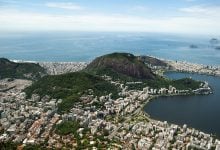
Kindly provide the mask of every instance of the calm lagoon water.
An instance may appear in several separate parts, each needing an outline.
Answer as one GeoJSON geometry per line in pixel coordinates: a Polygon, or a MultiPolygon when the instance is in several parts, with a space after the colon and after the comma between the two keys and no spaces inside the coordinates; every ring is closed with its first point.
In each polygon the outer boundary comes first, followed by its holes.
{"type": "Polygon", "coordinates": [[[73,32],[40,32],[38,33],[0,33],[0,57],[5,57],[11,59],[41,61],[90,61],[96,57],[105,54],[113,52],[128,52],[140,55],[150,55],[173,60],[185,60],[190,62],[214,65],[220,65],[220,51],[214,49],[209,42],[212,37],[181,36],[177,35],[149,33],[117,33],[73,32]],[[191,44],[197,45],[199,48],[190,48],[191,44]]]}
{"type": "Polygon", "coordinates": [[[186,124],[191,127],[198,129],[207,133],[211,133],[216,135],[220,138],[220,77],[201,75],[196,74],[184,73],[171,72],[166,74],[169,78],[176,79],[187,77],[191,77],[197,80],[208,81],[214,91],[214,94],[207,95],[187,96],[162,97],[156,99],[150,102],[145,106],[145,110],[151,117],[159,120],[166,121],[180,125],[186,124]]]}

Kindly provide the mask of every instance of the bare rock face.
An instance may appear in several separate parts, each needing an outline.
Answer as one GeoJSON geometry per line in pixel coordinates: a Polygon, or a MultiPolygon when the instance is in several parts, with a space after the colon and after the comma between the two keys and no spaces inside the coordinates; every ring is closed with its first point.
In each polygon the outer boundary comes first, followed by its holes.
{"type": "Polygon", "coordinates": [[[155,76],[151,70],[151,69],[146,66],[145,64],[140,58],[128,53],[113,53],[111,54],[105,55],[97,58],[87,66],[86,70],[92,71],[95,70],[110,69],[118,73],[129,76],[134,78],[141,79],[154,79],[155,77],[155,76]]]}

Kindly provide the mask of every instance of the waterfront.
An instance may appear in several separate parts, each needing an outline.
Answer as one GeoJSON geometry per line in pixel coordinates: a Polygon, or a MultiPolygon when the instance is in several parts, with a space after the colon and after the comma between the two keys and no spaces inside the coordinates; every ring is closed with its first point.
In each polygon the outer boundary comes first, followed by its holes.
{"type": "Polygon", "coordinates": [[[219,117],[220,111],[219,106],[220,108],[220,98],[219,100],[220,95],[219,90],[220,92],[220,78],[218,77],[203,75],[184,73],[171,72],[166,74],[166,76],[173,79],[177,79],[185,77],[191,77],[197,80],[208,81],[215,93],[208,95],[183,96],[164,97],[160,97],[150,102],[145,106],[145,110],[152,118],[164,121],[165,120],[169,122],[181,125],[186,124],[192,127],[208,133],[216,134],[219,138],[220,134],[220,122],[219,117]]]}
{"type": "Polygon", "coordinates": [[[0,56],[10,59],[26,60],[33,61],[54,61],[59,62],[66,61],[71,62],[80,61],[87,62],[92,60],[96,57],[105,54],[113,52],[129,52],[138,55],[150,55],[161,58],[175,60],[185,61],[195,63],[210,65],[219,65],[220,56],[220,52],[211,47],[209,40],[214,37],[187,36],[170,34],[148,33],[111,33],[93,32],[89,33],[81,32],[41,32],[37,33],[2,33],[0,36],[0,56]],[[190,48],[191,44],[195,45],[199,48],[190,48]]]}
{"type": "MultiPolygon", "coordinates": [[[[106,83],[104,87],[109,83],[118,89],[118,98],[113,98],[114,88],[110,86],[111,91],[106,95],[98,96],[87,94],[82,95],[79,102],[70,102],[75,104],[71,108],[65,107],[65,97],[60,97],[60,99],[55,99],[49,95],[41,96],[40,93],[31,93],[30,98],[26,97],[27,93],[22,92],[31,82],[27,80],[16,80],[2,79],[0,85],[1,89],[0,95],[2,99],[1,103],[2,117],[0,120],[2,126],[1,130],[5,131],[0,137],[0,142],[11,141],[22,144],[18,146],[41,144],[42,147],[59,149],[66,145],[73,147],[81,147],[84,142],[79,141],[88,141],[86,147],[96,146],[95,144],[117,148],[124,149],[130,149],[133,147],[136,149],[180,149],[184,147],[186,149],[194,148],[201,149],[219,149],[220,145],[220,141],[211,135],[196,129],[188,128],[188,125],[178,125],[165,121],[154,120],[142,111],[147,102],[156,95],[162,95],[166,94],[173,95],[180,94],[187,95],[187,93],[196,92],[200,89],[206,89],[210,91],[208,84],[199,84],[191,90],[180,90],[176,89],[176,85],[169,85],[169,88],[164,88],[164,84],[157,89],[145,85],[142,89],[132,90],[127,87],[131,84],[143,84],[143,82],[124,82],[120,80],[114,80],[111,76],[105,75],[100,76],[106,83]],[[69,130],[74,129],[75,132],[79,132],[79,136],[72,134],[62,134],[61,129],[69,130]],[[62,111],[62,115],[58,114],[61,110],[70,109],[69,112],[62,111]],[[46,146],[42,144],[49,138],[46,146]],[[101,140],[97,135],[103,135],[101,140]],[[77,126],[77,121],[81,122],[77,126]],[[64,127],[67,125],[73,127],[64,127]]],[[[45,68],[48,74],[63,74],[56,76],[51,76],[40,79],[25,90],[31,88],[38,83],[41,83],[37,87],[39,91],[45,91],[49,89],[53,89],[54,85],[45,89],[45,85],[55,84],[56,87],[61,85],[60,81],[65,84],[63,88],[69,85],[75,85],[75,87],[84,86],[84,81],[89,82],[94,79],[92,74],[89,75],[90,78],[83,77],[86,72],[77,72],[85,67],[86,63],[61,62],[59,63],[50,62],[38,63],[45,68]],[[80,80],[78,85],[74,79],[80,80]],[[75,72],[70,74],[64,74],[62,73],[75,72]],[[75,75],[80,75],[80,78],[75,75]]],[[[135,57],[130,54],[124,58],[124,62],[131,61],[132,65],[137,65],[134,60],[129,59],[136,58],[136,61],[141,61],[138,56],[135,57]]],[[[184,89],[188,89],[191,84],[188,79],[178,83],[183,85],[184,89]]],[[[114,54],[115,58],[121,58],[126,54],[114,54]]],[[[105,59],[113,55],[112,53],[101,57],[105,59]]],[[[6,62],[10,64],[10,61],[2,59],[6,62]]],[[[100,83],[97,79],[95,84],[100,83]]],[[[195,80],[190,82],[198,83],[195,80]]],[[[68,91],[64,94],[68,96],[68,91]]],[[[97,59],[90,63],[93,64],[97,59]]],[[[155,65],[150,67],[157,68],[155,65]]],[[[74,89],[69,86],[70,90],[74,89]]],[[[85,87],[87,90],[89,87],[85,87]]]]}

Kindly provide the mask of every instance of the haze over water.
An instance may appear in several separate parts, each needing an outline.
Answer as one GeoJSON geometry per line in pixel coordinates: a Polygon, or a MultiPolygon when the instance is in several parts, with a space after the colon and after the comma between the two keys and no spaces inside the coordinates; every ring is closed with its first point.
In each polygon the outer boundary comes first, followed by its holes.
{"type": "Polygon", "coordinates": [[[211,65],[215,65],[219,66],[220,62],[220,51],[213,48],[209,42],[212,37],[187,36],[183,36],[171,34],[141,33],[115,33],[93,32],[42,32],[38,33],[30,32],[24,33],[2,33],[0,36],[0,57],[5,57],[10,59],[36,61],[90,61],[96,57],[105,54],[113,52],[129,52],[138,55],[150,55],[166,59],[186,61],[211,65]],[[191,44],[198,46],[198,48],[190,48],[191,44]]]}

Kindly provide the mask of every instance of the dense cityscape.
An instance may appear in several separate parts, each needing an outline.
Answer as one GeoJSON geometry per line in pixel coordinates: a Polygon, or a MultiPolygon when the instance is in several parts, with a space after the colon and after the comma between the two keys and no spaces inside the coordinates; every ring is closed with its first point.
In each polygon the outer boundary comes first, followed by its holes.
{"type": "MultiPolygon", "coordinates": [[[[28,100],[23,89],[31,85],[32,81],[23,79],[2,79],[0,85],[1,89],[0,93],[1,97],[0,113],[1,111],[0,128],[1,129],[0,142],[6,142],[11,141],[15,143],[21,143],[17,146],[22,148],[28,145],[43,145],[42,147],[49,149],[52,148],[58,149],[65,148],[88,148],[97,149],[106,147],[112,149],[155,149],[214,149],[218,150],[220,147],[220,141],[213,136],[189,127],[186,125],[180,126],[152,119],[143,111],[143,107],[151,100],[162,95],[185,95],[193,93],[196,94],[210,94],[212,91],[207,82],[201,84],[199,89],[193,90],[178,90],[171,85],[167,88],[154,89],[149,87],[144,87],[142,90],[138,89],[129,89],[127,85],[138,85],[142,82],[130,82],[122,83],[119,81],[115,81],[109,76],[105,75],[100,77],[119,88],[119,98],[116,99],[112,98],[112,94],[104,95],[98,97],[93,95],[93,90],[88,88],[89,94],[81,96],[80,99],[68,113],[61,114],[57,113],[57,107],[62,101],[62,99],[55,99],[47,95],[42,97],[34,93],[28,100]],[[104,104],[104,107],[99,107],[100,102],[104,104]]],[[[53,68],[50,62],[46,70],[52,74],[59,74],[59,72],[66,73],[80,70],[86,67],[85,63],[68,63],[70,69],[61,71],[63,67],[57,67],[53,68]],[[56,68],[60,68],[60,70],[52,71],[56,68]]],[[[189,71],[184,69],[185,63],[178,63],[174,69],[185,71],[189,71]]],[[[167,68],[149,65],[157,73],[163,72],[161,70],[167,68]]],[[[219,74],[215,67],[216,74],[219,74]]],[[[62,63],[61,65],[68,64],[62,63]]]]}
{"type": "Polygon", "coordinates": [[[83,0],[0,0],[0,150],[220,150],[220,64],[220,0],[83,0]]]}

